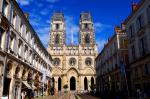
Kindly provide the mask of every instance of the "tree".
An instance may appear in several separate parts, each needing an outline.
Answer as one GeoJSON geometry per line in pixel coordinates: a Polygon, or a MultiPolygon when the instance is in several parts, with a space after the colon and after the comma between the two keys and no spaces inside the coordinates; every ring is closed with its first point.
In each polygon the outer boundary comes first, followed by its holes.
{"type": "Polygon", "coordinates": [[[68,84],[66,84],[62,87],[66,90],[64,91],[67,92],[68,86],[68,84]]]}

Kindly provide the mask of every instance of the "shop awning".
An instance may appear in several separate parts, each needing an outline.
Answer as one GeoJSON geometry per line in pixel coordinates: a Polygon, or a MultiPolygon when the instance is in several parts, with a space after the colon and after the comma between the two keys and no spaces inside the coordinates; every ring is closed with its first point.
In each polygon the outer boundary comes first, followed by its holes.
{"type": "Polygon", "coordinates": [[[31,86],[26,82],[28,81],[22,81],[23,83],[28,89],[32,89],[31,86]]]}

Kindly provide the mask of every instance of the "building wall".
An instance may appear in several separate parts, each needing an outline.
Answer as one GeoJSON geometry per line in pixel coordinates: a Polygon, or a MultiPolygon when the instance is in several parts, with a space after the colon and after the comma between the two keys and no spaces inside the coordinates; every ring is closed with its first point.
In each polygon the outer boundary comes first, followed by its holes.
{"type": "Polygon", "coordinates": [[[126,81],[125,77],[122,77],[122,75],[126,76],[125,75],[122,71],[125,71],[126,69],[127,61],[129,61],[125,59],[127,59],[127,56],[124,56],[127,54],[128,50],[127,51],[127,46],[125,46],[127,43],[127,37],[126,33],[123,29],[123,25],[122,27],[122,31],[120,27],[115,27],[115,33],[108,41],[104,46],[104,47],[98,56],[95,61],[96,61],[96,76],[97,88],[97,92],[102,93],[107,92],[109,93],[111,91],[115,92],[124,89],[124,86],[126,86],[125,79],[126,81]],[[120,63],[123,62],[123,65],[120,63]]]}
{"type": "MultiPolygon", "coordinates": [[[[51,57],[46,50],[42,44],[39,38],[36,33],[33,29],[28,20],[28,14],[24,15],[23,11],[20,8],[15,0],[1,0],[0,3],[0,72],[0,91],[0,98],[3,97],[3,89],[6,89],[4,81],[6,78],[11,80],[9,88],[8,87],[9,93],[9,98],[14,99],[20,99],[21,95],[22,87],[22,81],[27,81],[29,77],[30,72],[31,73],[30,77],[35,78],[35,76],[39,75],[39,79],[38,77],[39,82],[48,83],[48,80],[50,80],[52,74],[51,73],[51,57]],[[44,82],[43,82],[41,78],[42,78],[44,72],[45,72],[48,79],[44,82]]],[[[34,82],[31,83],[34,85],[34,82]]]]}
{"type": "Polygon", "coordinates": [[[150,22],[150,1],[148,0],[140,0],[142,1],[138,4],[134,6],[136,6],[137,10],[134,10],[134,14],[133,12],[131,16],[130,14],[130,18],[127,18],[126,21],[126,27],[128,35],[129,41],[129,48],[128,46],[129,52],[129,60],[131,71],[131,76],[132,92],[134,92],[133,95],[135,95],[136,90],[139,89],[148,93],[148,90],[150,90],[150,85],[149,87],[150,81],[149,77],[150,73],[150,56],[149,58],[150,50],[150,42],[149,44],[150,36],[149,32],[150,30],[149,24],[150,22]],[[137,6],[138,6],[140,7],[137,8],[137,6]]]}
{"type": "MultiPolygon", "coordinates": [[[[57,57],[60,61],[59,65],[54,65],[53,63],[52,70],[52,74],[55,80],[54,84],[55,86],[56,91],[64,91],[63,87],[66,83],[68,86],[68,90],[72,90],[70,88],[70,83],[75,83],[71,81],[70,82],[71,77],[74,77],[76,81],[75,80],[76,91],[84,91],[84,82],[85,76],[87,79],[88,89],[85,90],[90,90],[91,83],[91,79],[93,76],[94,82],[95,83],[96,83],[95,80],[95,57],[96,57],[98,52],[97,47],[97,45],[93,42],[95,42],[94,33],[92,29],[94,28],[92,27],[91,27],[93,23],[91,20],[85,21],[82,20],[82,18],[81,16],[80,22],[80,38],[79,45],[76,45],[76,46],[72,44],[70,45],[66,45],[66,43],[62,41],[64,40],[65,41],[66,39],[64,35],[65,35],[65,26],[62,27],[62,24],[65,24],[64,15],[61,13],[54,13],[52,20],[51,27],[53,27],[50,34],[50,41],[49,45],[47,49],[48,51],[52,56],[52,57],[54,61],[57,57]],[[90,37],[90,41],[91,40],[90,44],[86,45],[84,41],[86,32],[90,37]],[[58,45],[55,41],[55,37],[58,33],[60,36],[60,42],[58,45]],[[58,78],[60,77],[62,81],[61,86],[61,90],[58,90],[58,78]],[[81,28],[82,24],[83,26],[84,24],[88,24],[90,30],[85,30],[81,28]],[[88,57],[89,58],[91,59],[91,64],[88,66],[86,63],[85,65],[85,61],[88,57]],[[73,58],[75,59],[75,64],[73,65],[70,64],[70,59],[73,58]],[[57,24],[61,24],[60,27],[57,31],[55,28],[56,23],[57,24]],[[58,19],[55,18],[56,15],[58,19]],[[56,31],[58,32],[55,32],[56,31]]],[[[85,14],[89,16],[89,19],[91,19],[91,17],[89,13],[85,14]]],[[[82,14],[81,15],[82,17],[82,14]]]]}

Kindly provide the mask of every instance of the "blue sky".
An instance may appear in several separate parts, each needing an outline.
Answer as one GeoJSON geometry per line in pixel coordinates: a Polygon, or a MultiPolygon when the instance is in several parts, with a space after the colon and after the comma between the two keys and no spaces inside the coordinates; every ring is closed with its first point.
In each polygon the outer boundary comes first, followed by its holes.
{"type": "Polygon", "coordinates": [[[30,22],[39,36],[41,40],[45,47],[47,47],[49,39],[50,24],[50,20],[52,16],[53,12],[58,12],[56,11],[63,12],[65,16],[66,30],[67,40],[66,38],[66,43],[68,44],[72,43],[70,41],[71,31],[73,31],[74,39],[74,44],[78,44],[79,26],[79,21],[80,13],[83,12],[89,12],[93,15],[92,16],[94,22],[96,41],[97,42],[99,49],[100,52],[101,50],[108,39],[109,38],[114,34],[114,26],[116,25],[120,25],[123,20],[131,13],[131,5],[133,1],[136,2],[140,1],[138,0],[17,0],[17,1],[25,14],[26,12],[30,14],[30,22]]]}

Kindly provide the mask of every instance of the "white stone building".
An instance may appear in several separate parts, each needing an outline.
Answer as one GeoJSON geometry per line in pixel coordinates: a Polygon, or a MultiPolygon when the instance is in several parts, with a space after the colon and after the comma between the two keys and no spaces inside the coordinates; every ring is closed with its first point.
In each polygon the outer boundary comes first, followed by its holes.
{"type": "Polygon", "coordinates": [[[80,21],[79,40],[79,45],[66,45],[66,36],[65,23],[65,19],[63,13],[54,13],[52,19],[51,23],[50,40],[49,45],[47,49],[50,54],[51,54],[53,59],[52,72],[53,77],[54,87],[56,91],[64,91],[63,87],[66,83],[68,86],[68,90],[74,90],[79,91],[90,90],[90,86],[95,84],[95,61],[94,61],[98,53],[98,49],[95,40],[94,30],[92,18],[90,13],[81,13],[80,17],[80,21]]]}
{"type": "Polygon", "coordinates": [[[109,39],[108,38],[108,42],[104,45],[104,47],[98,56],[95,61],[96,61],[96,76],[97,92],[102,94],[100,95],[106,94],[110,92],[118,92],[124,90],[128,87],[126,81],[128,79],[124,76],[127,76],[126,71],[128,64],[128,46],[127,33],[125,31],[125,27],[123,23],[121,29],[120,26],[116,26],[114,30],[115,30],[115,34],[109,39]]]}
{"type": "Polygon", "coordinates": [[[0,99],[3,97],[9,97],[9,99],[21,99],[21,91],[26,91],[28,95],[30,91],[34,91],[36,93],[40,93],[40,92],[43,88],[47,95],[50,88],[50,78],[52,77],[51,70],[51,57],[50,55],[44,47],[41,42],[37,34],[32,27],[28,19],[29,15],[28,14],[24,14],[23,12],[17,3],[16,0],[0,0],[0,99]],[[45,83],[42,82],[43,74],[43,69],[46,73],[46,79],[45,83]],[[44,89],[43,87],[44,84],[44,89]]]}

